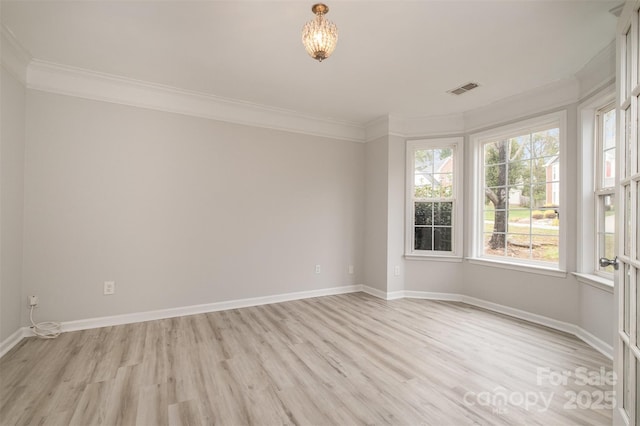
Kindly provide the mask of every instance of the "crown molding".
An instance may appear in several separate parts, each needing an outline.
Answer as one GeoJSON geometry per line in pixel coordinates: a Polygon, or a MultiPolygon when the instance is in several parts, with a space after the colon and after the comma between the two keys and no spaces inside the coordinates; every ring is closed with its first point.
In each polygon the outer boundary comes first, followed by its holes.
{"type": "Polygon", "coordinates": [[[595,56],[579,71],[575,75],[579,83],[580,99],[586,99],[603,87],[608,85],[615,81],[616,69],[616,45],[615,39],[595,56]]]}
{"type": "Polygon", "coordinates": [[[3,47],[2,52],[2,65],[23,82],[30,89],[193,116],[251,126],[356,142],[365,142],[388,136],[412,138],[460,135],[553,109],[563,107],[586,98],[611,82],[615,77],[615,42],[611,43],[572,77],[497,101],[474,110],[438,116],[411,117],[389,114],[373,120],[365,124],[329,119],[274,107],[220,97],[202,93],[34,59],[22,48],[8,28],[1,26],[3,47]]]}
{"type": "Polygon", "coordinates": [[[444,115],[415,117],[406,117],[391,115],[389,124],[390,134],[407,138],[430,137],[449,135],[455,135],[464,133],[465,125],[463,118],[463,114],[458,113],[444,115]]]}
{"type": "Polygon", "coordinates": [[[464,112],[437,116],[407,117],[393,114],[381,117],[366,124],[366,142],[385,136],[398,136],[408,139],[430,137],[459,136],[490,127],[532,116],[538,114],[542,111],[551,111],[578,102],[580,98],[580,84],[576,77],[563,80],[500,100],[485,106],[464,112]]]}
{"type": "Polygon", "coordinates": [[[577,78],[572,78],[565,79],[522,93],[502,99],[483,107],[468,111],[464,113],[465,132],[469,133],[529,117],[545,112],[551,111],[568,106],[579,101],[579,84],[577,78]]]}
{"type": "Polygon", "coordinates": [[[463,114],[457,113],[437,116],[407,117],[390,114],[371,121],[365,125],[367,142],[383,137],[392,136],[396,136],[409,139],[414,138],[459,135],[465,133],[463,114]]]}
{"type": "Polygon", "coordinates": [[[27,69],[32,58],[28,51],[19,43],[11,30],[0,23],[0,64],[11,74],[23,84],[27,85],[27,69]]]}
{"type": "Polygon", "coordinates": [[[139,107],[258,127],[357,142],[365,142],[365,127],[358,123],[327,119],[283,109],[223,98],[201,93],[176,88],[48,62],[35,59],[30,62],[27,72],[27,87],[31,89],[95,100],[139,107]]]}
{"type": "Polygon", "coordinates": [[[387,137],[390,133],[389,125],[390,119],[388,115],[384,115],[369,122],[365,126],[365,141],[368,142],[373,141],[382,137],[387,137]]]}

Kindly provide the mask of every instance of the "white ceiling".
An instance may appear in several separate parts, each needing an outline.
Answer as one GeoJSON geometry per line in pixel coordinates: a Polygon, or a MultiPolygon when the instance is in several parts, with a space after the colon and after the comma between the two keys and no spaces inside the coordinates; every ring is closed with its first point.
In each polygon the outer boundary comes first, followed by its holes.
{"type": "Polygon", "coordinates": [[[616,18],[607,11],[619,4],[620,0],[516,1],[356,1],[326,0],[331,10],[327,17],[339,27],[339,40],[335,53],[321,64],[309,58],[299,40],[303,24],[313,18],[310,1],[2,1],[0,20],[35,59],[37,59],[309,114],[319,117],[364,123],[389,113],[408,117],[441,115],[466,111],[573,76],[582,67],[613,40],[616,18]],[[470,81],[479,82],[479,88],[460,97],[445,92],[470,81]]]}

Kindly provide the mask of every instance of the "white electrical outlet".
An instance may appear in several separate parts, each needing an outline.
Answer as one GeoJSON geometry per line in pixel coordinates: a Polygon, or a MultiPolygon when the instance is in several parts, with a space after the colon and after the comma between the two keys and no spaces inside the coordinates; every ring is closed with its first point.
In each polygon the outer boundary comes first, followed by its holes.
{"type": "Polygon", "coordinates": [[[315,265],[315,272],[316,274],[320,274],[321,272],[321,266],[319,265],[315,265]]]}
{"type": "Polygon", "coordinates": [[[400,274],[400,268],[397,264],[394,268],[394,274],[395,276],[399,276],[400,274]]]}
{"type": "Polygon", "coordinates": [[[105,280],[103,289],[104,295],[111,295],[115,294],[115,282],[113,281],[106,281],[105,280]]]}
{"type": "Polygon", "coordinates": [[[28,306],[31,307],[35,307],[38,305],[39,301],[37,296],[28,296],[28,306]]]}
{"type": "Polygon", "coordinates": [[[350,274],[354,274],[354,265],[349,265],[348,268],[348,273],[350,274]]]}

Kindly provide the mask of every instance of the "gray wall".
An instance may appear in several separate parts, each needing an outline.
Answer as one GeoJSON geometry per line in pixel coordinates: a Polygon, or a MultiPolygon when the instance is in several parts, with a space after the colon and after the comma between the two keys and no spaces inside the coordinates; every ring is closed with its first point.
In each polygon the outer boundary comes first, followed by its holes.
{"type": "MultiPolygon", "coordinates": [[[[570,272],[563,278],[472,263],[466,260],[461,263],[453,263],[429,260],[405,260],[404,290],[411,291],[461,294],[577,325],[610,345],[613,344],[614,302],[612,293],[579,283],[570,272]]],[[[566,191],[567,195],[565,213],[567,260],[566,268],[568,272],[576,271],[577,257],[578,231],[576,218],[578,214],[578,165],[577,104],[571,104],[559,109],[543,110],[535,114],[519,115],[517,105],[511,108],[513,116],[519,116],[518,120],[508,117],[501,118],[504,124],[560,110],[567,111],[566,191]]],[[[472,147],[468,145],[469,138],[465,139],[465,170],[471,170],[472,147]]],[[[465,194],[472,186],[474,176],[465,173],[465,194]]],[[[465,208],[465,235],[469,235],[470,209],[465,208]]],[[[465,252],[469,253],[468,238],[465,242],[465,252]]],[[[405,163],[397,159],[396,164],[405,167],[405,163]]],[[[500,123],[487,128],[500,126],[500,123]]],[[[402,233],[400,226],[395,228],[402,233]]],[[[464,201],[469,202],[468,195],[464,201]]],[[[526,102],[520,99],[518,103],[526,102]]]]}
{"type": "MultiPolygon", "coordinates": [[[[579,324],[579,284],[572,275],[568,274],[566,278],[560,278],[469,263],[464,263],[464,291],[467,295],[574,324],[579,324]]],[[[575,253],[577,228],[575,219],[577,206],[576,194],[577,190],[577,133],[576,113],[577,105],[573,104],[558,110],[567,112],[566,145],[566,207],[563,207],[563,218],[562,225],[566,230],[566,271],[575,271],[576,259],[575,253]]],[[[473,148],[469,146],[465,153],[467,169],[472,171],[471,162],[473,148]]],[[[467,174],[466,181],[467,188],[471,188],[475,177],[467,174]]],[[[470,224],[472,220],[468,213],[464,224],[470,224]]],[[[531,116],[543,115],[552,111],[543,111],[531,116]]]]}
{"type": "Polygon", "coordinates": [[[25,89],[21,82],[6,70],[3,65],[0,69],[0,89],[1,93],[0,118],[0,279],[0,342],[2,342],[22,326],[20,312],[23,305],[22,290],[22,251],[23,211],[23,178],[25,135],[25,89]]]}
{"type": "Polygon", "coordinates": [[[388,195],[387,191],[388,167],[388,139],[387,136],[365,143],[366,183],[365,187],[366,195],[364,244],[365,256],[365,284],[383,292],[387,292],[387,239],[388,217],[388,195]]]}
{"type": "MultiPolygon", "coordinates": [[[[580,284],[571,276],[559,278],[462,262],[404,260],[405,138],[391,134],[363,144],[239,125],[29,90],[2,68],[1,226],[2,252],[0,342],[27,323],[26,294],[40,296],[39,320],[66,321],[365,283],[382,292],[410,291],[464,294],[580,326],[609,344],[613,341],[613,296],[606,291],[580,284]],[[116,280],[116,295],[102,296],[103,281],[116,280]],[[321,274],[313,273],[316,263],[322,266],[321,274]],[[355,274],[348,274],[348,265],[355,265],[355,274]],[[400,266],[400,276],[394,274],[394,266],[400,266]]],[[[496,126],[546,112],[543,91],[536,104],[527,97],[509,100],[466,115],[464,122],[496,126]]],[[[577,216],[577,128],[575,104],[568,106],[568,218],[577,216]]],[[[576,227],[568,228],[568,271],[575,270],[576,227]]]]}
{"type": "Polygon", "coordinates": [[[389,292],[399,291],[404,289],[405,272],[404,252],[405,194],[406,189],[405,182],[406,143],[404,138],[389,134],[388,153],[389,164],[388,167],[388,222],[387,239],[388,243],[387,262],[387,284],[389,292]],[[396,275],[395,267],[399,267],[399,274],[396,275]]]}
{"type": "Polygon", "coordinates": [[[364,200],[364,172],[365,148],[363,144],[263,129],[29,90],[27,97],[27,138],[25,158],[24,265],[24,290],[40,296],[39,318],[64,321],[349,285],[363,282],[364,200]],[[116,295],[103,296],[103,281],[116,281],[116,295]],[[323,272],[315,274],[314,265],[320,264],[323,272]],[[355,274],[348,274],[349,264],[355,265],[355,274]]]}

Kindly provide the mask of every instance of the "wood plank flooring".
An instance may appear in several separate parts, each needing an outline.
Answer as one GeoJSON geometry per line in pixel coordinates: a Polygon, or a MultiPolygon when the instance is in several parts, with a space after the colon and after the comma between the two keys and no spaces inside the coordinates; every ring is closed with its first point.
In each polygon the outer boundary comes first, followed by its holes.
{"type": "Polygon", "coordinates": [[[61,334],[57,340],[25,339],[0,360],[0,424],[5,425],[276,425],[280,424],[315,425],[389,424],[400,425],[528,424],[551,425],[586,424],[611,424],[611,411],[600,397],[613,390],[611,385],[578,380],[583,374],[612,370],[611,361],[573,336],[459,303],[408,299],[384,301],[362,293],[354,293],[61,334]]]}

